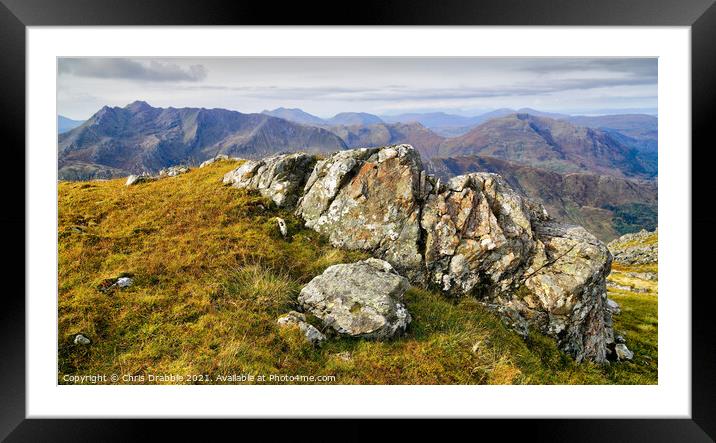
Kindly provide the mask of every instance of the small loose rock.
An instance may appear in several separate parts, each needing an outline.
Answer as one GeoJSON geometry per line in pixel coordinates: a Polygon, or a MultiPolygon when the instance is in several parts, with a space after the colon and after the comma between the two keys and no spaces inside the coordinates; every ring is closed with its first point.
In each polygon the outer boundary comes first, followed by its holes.
{"type": "Polygon", "coordinates": [[[121,288],[125,288],[131,286],[133,283],[133,279],[129,277],[120,277],[115,284],[117,286],[121,288]]]}
{"type": "Polygon", "coordinates": [[[89,345],[91,342],[88,338],[81,334],[77,334],[74,339],[74,341],[73,341],[75,345],[89,345]]]}
{"type": "Polygon", "coordinates": [[[284,238],[287,237],[288,233],[287,226],[285,220],[281,218],[278,217],[276,218],[278,227],[281,234],[284,238]]]}
{"type": "Polygon", "coordinates": [[[621,311],[620,307],[618,303],[611,299],[607,299],[607,308],[611,311],[613,315],[617,315],[621,313],[621,311]]]}
{"type": "Polygon", "coordinates": [[[290,311],[289,313],[285,314],[278,318],[277,322],[280,327],[286,327],[297,326],[308,342],[315,346],[319,346],[326,340],[326,336],[313,326],[307,322],[304,314],[294,311],[290,311]]]}
{"type": "Polygon", "coordinates": [[[627,360],[632,360],[634,356],[634,353],[628,349],[626,345],[622,343],[620,343],[615,346],[615,350],[616,354],[618,360],[622,361],[627,360]]]}
{"type": "Polygon", "coordinates": [[[148,182],[156,180],[156,178],[154,177],[149,176],[145,175],[130,175],[127,179],[125,186],[130,186],[148,182]]]}

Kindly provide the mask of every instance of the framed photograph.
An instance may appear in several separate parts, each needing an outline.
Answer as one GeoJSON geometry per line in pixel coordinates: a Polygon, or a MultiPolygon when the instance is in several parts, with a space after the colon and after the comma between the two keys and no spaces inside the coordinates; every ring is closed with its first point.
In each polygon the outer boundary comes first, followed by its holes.
{"type": "MultiPolygon", "coordinates": [[[[711,290],[699,287],[711,260],[693,253],[711,248],[714,219],[697,211],[708,204],[710,161],[691,157],[705,152],[716,98],[714,52],[716,9],[711,2],[446,2],[438,12],[427,2],[368,2],[353,13],[318,18],[293,6],[167,2],[146,3],[4,1],[0,9],[6,148],[25,193],[8,186],[5,198],[16,206],[3,218],[8,229],[26,260],[10,260],[9,282],[24,272],[24,298],[8,294],[4,318],[7,349],[2,370],[3,436],[12,441],[63,439],[63,434],[124,441],[145,433],[133,418],[428,418],[535,419],[515,435],[584,440],[712,441],[716,434],[711,290]]],[[[483,420],[486,426],[505,427],[500,420],[483,420]]]]}

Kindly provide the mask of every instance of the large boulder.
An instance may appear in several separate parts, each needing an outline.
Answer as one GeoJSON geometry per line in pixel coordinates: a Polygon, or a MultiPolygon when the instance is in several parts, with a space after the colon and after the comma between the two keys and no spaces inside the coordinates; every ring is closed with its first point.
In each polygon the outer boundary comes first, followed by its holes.
{"type": "Polygon", "coordinates": [[[370,251],[375,256],[386,260],[402,273],[414,280],[421,280],[423,273],[422,257],[419,246],[421,238],[420,223],[421,193],[425,186],[425,176],[418,152],[408,145],[398,145],[382,148],[353,150],[340,152],[318,162],[306,184],[304,195],[298,205],[297,213],[303,217],[307,226],[327,236],[334,246],[345,249],[370,251]]]}
{"type": "Polygon", "coordinates": [[[340,264],[331,266],[312,280],[301,290],[298,300],[303,309],[317,317],[327,327],[341,335],[379,339],[389,338],[404,332],[411,320],[411,317],[402,301],[404,292],[408,289],[409,283],[407,279],[397,274],[388,262],[373,258],[369,259],[350,264],[340,264]]]}
{"type": "Polygon", "coordinates": [[[272,200],[280,207],[290,207],[296,204],[308,177],[311,173],[316,162],[316,156],[303,153],[278,155],[255,161],[247,161],[237,168],[225,174],[223,182],[238,188],[258,190],[262,195],[272,200]]]}

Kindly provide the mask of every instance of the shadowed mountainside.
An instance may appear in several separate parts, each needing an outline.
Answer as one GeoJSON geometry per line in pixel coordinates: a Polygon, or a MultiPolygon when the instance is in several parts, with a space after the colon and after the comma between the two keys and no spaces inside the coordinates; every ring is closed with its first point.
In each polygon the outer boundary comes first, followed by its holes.
{"type": "Polygon", "coordinates": [[[528,114],[513,114],[508,116],[494,119],[476,127],[466,134],[460,137],[448,139],[440,146],[438,157],[452,157],[468,155],[486,155],[517,163],[562,173],[575,172],[590,172],[621,177],[632,177],[649,178],[656,175],[656,164],[639,156],[638,150],[624,144],[607,132],[573,125],[567,122],[544,117],[538,117],[528,114]]]}

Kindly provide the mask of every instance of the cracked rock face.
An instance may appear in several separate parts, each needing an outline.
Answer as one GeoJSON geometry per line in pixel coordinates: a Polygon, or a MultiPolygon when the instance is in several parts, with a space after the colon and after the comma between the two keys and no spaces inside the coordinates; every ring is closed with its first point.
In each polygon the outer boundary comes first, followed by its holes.
{"type": "Polygon", "coordinates": [[[512,286],[515,278],[525,266],[537,244],[531,228],[531,218],[529,209],[521,197],[517,194],[497,174],[475,173],[453,178],[448,182],[445,190],[429,196],[422,211],[421,225],[425,232],[425,264],[430,276],[430,281],[444,291],[459,294],[467,294],[474,290],[506,290],[512,286]]]}
{"type": "Polygon", "coordinates": [[[342,151],[318,162],[305,187],[305,192],[296,211],[305,221],[307,226],[328,237],[334,246],[345,249],[370,251],[376,256],[389,262],[400,271],[415,281],[421,280],[423,274],[422,261],[419,245],[421,235],[419,223],[421,186],[424,186],[424,174],[419,155],[409,144],[382,148],[342,151]]]}
{"type": "Polygon", "coordinates": [[[390,264],[385,261],[373,258],[354,263],[333,265],[326,269],[323,274],[316,277],[301,290],[298,300],[301,306],[323,322],[325,326],[342,335],[378,339],[390,338],[404,332],[411,320],[411,317],[402,301],[403,295],[409,286],[408,280],[396,273],[390,264]]]}
{"type": "Polygon", "coordinates": [[[538,330],[557,339],[560,347],[579,361],[588,359],[600,362],[605,361],[608,347],[613,344],[612,315],[608,308],[605,280],[611,268],[612,257],[605,245],[580,226],[569,226],[550,221],[535,224],[535,231],[539,246],[534,256],[530,271],[526,276],[522,287],[511,301],[538,330]]]}
{"type": "Polygon", "coordinates": [[[223,182],[238,188],[254,189],[259,191],[262,195],[273,200],[279,207],[291,207],[297,202],[306,181],[316,161],[315,156],[304,153],[296,153],[294,154],[278,155],[255,161],[247,161],[239,167],[227,173],[224,177],[223,182]]]}
{"type": "Polygon", "coordinates": [[[611,267],[611,257],[605,245],[581,227],[562,225],[550,220],[540,205],[522,198],[498,174],[474,173],[456,177],[448,182],[445,190],[428,197],[422,212],[422,226],[426,233],[425,261],[432,283],[451,294],[474,294],[503,316],[512,327],[525,336],[530,326],[556,339],[561,348],[579,360],[586,359],[605,361],[608,346],[613,342],[611,326],[611,312],[606,309],[605,279],[611,267]]]}

